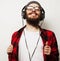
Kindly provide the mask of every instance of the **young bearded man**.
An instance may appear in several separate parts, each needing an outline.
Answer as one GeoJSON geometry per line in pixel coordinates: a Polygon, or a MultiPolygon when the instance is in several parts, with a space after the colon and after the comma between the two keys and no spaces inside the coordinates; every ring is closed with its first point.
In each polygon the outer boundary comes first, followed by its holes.
{"type": "Polygon", "coordinates": [[[39,27],[39,22],[43,20],[45,17],[45,11],[44,10],[39,3],[35,1],[33,1],[29,2],[26,6],[23,7],[22,11],[22,15],[25,20],[26,18],[26,25],[24,27],[17,31],[13,33],[12,37],[11,44],[8,48],[7,50],[9,61],[59,61],[59,55],[57,41],[55,35],[52,31],[40,28],[42,27],[40,25],[39,27]]]}

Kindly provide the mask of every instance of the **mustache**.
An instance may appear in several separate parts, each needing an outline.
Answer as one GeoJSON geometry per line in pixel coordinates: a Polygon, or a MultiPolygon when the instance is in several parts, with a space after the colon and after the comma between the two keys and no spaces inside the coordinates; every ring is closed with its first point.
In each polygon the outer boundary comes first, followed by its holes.
{"type": "MultiPolygon", "coordinates": [[[[30,13],[27,14],[30,15],[33,13],[33,12],[30,13]]],[[[37,15],[38,15],[35,11],[34,13],[37,15]]]]}

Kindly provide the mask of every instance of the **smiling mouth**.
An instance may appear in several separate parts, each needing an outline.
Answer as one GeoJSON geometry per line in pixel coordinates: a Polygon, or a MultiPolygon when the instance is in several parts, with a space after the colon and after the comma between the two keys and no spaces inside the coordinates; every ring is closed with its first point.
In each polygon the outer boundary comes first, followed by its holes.
{"type": "Polygon", "coordinates": [[[32,17],[36,17],[38,15],[36,13],[32,13],[30,14],[32,17]]]}
{"type": "Polygon", "coordinates": [[[33,13],[29,13],[29,15],[37,15],[37,13],[35,12],[31,12],[33,13]]]}

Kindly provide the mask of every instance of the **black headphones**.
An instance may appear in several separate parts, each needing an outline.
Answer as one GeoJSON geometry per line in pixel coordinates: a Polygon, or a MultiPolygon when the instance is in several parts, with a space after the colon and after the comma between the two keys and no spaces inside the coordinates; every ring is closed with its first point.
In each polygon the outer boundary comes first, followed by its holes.
{"type": "Polygon", "coordinates": [[[36,3],[40,5],[40,10],[41,8],[40,12],[41,11],[40,21],[42,21],[45,17],[45,11],[44,10],[38,2],[34,1],[33,1],[31,2],[30,2],[22,8],[22,12],[21,15],[22,13],[22,18],[25,19],[26,19],[26,9],[28,5],[32,3],[36,3]]]}

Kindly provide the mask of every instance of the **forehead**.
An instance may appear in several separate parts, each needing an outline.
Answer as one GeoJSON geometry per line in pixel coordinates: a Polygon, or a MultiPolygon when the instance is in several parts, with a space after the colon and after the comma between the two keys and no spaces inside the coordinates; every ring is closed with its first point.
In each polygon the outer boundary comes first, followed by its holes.
{"type": "Polygon", "coordinates": [[[30,6],[37,7],[35,6],[39,7],[40,6],[36,3],[32,3],[27,6],[30,6]]]}

